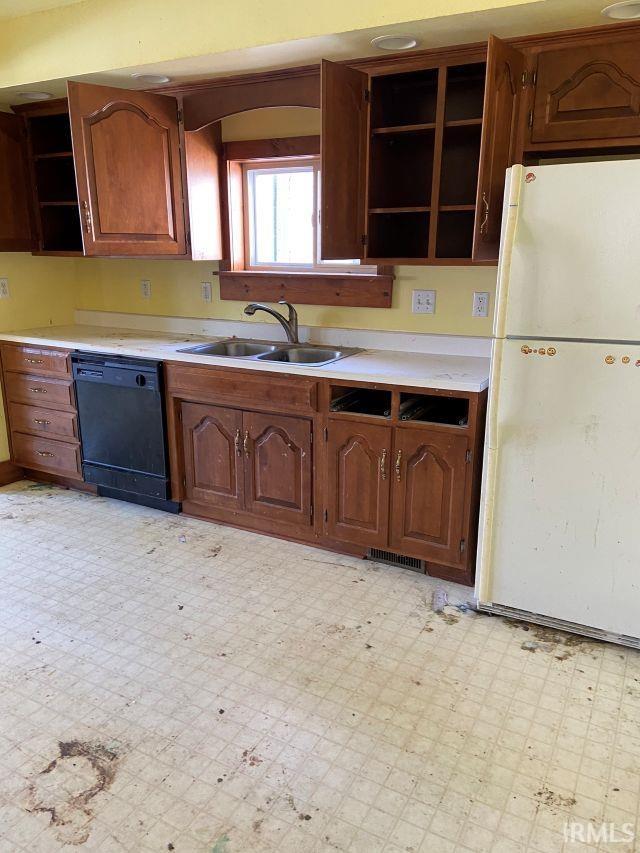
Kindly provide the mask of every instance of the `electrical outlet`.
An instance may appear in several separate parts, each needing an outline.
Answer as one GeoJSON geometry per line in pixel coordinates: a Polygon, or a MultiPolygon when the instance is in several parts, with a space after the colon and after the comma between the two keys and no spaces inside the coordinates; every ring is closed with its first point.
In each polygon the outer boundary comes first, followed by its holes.
{"type": "Polygon", "coordinates": [[[412,301],[412,312],[415,314],[435,314],[436,294],[436,290],[413,290],[412,301]]]}
{"type": "Polygon", "coordinates": [[[151,299],[151,283],[149,279],[144,279],[140,281],[140,286],[142,298],[147,299],[151,299]]]}
{"type": "Polygon", "coordinates": [[[202,298],[205,303],[212,303],[212,286],[211,282],[201,282],[201,288],[202,298]]]}
{"type": "Polygon", "coordinates": [[[489,292],[474,292],[473,298],[472,313],[472,317],[488,317],[490,296],[489,292]]]}
{"type": "Polygon", "coordinates": [[[8,277],[0,277],[0,299],[6,299],[10,297],[8,277]]]}

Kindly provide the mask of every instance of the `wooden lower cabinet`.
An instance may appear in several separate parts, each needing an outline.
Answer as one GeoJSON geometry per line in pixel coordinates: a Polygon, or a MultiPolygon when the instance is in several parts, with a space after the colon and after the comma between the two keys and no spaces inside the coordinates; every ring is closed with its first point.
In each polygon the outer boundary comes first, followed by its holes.
{"type": "Polygon", "coordinates": [[[233,510],[308,529],[312,523],[312,494],[311,421],[304,418],[248,412],[233,408],[183,402],[181,406],[182,440],[184,459],[184,494],[186,500],[211,509],[233,510]]]}
{"type": "Polygon", "coordinates": [[[252,514],[267,516],[275,521],[287,522],[308,527],[312,522],[312,470],[311,447],[311,422],[303,418],[248,412],[243,414],[243,444],[245,480],[245,509],[252,514]]]}
{"type": "Polygon", "coordinates": [[[243,467],[241,453],[242,412],[231,408],[184,403],[181,408],[185,480],[185,495],[187,499],[202,504],[234,509],[243,509],[244,490],[243,467]]]}
{"type": "Polygon", "coordinates": [[[390,547],[392,551],[437,563],[458,564],[466,560],[465,539],[463,535],[467,471],[469,467],[467,460],[468,436],[421,428],[413,429],[400,427],[394,430],[394,451],[390,527],[390,547]]]}
{"type": "Polygon", "coordinates": [[[370,547],[385,547],[387,543],[389,512],[389,469],[391,458],[391,429],[386,426],[335,421],[330,423],[327,429],[327,512],[326,527],[328,535],[333,539],[370,547]]]}

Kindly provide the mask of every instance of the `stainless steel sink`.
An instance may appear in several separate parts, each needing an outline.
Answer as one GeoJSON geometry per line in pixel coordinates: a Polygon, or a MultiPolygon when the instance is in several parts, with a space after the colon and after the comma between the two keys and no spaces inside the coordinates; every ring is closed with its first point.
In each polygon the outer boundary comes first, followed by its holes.
{"type": "Polygon", "coordinates": [[[278,349],[278,345],[264,342],[257,342],[249,340],[237,339],[230,339],[217,342],[199,345],[178,350],[180,352],[194,354],[229,357],[244,358],[254,358],[259,355],[272,353],[278,349]]]}
{"type": "Polygon", "coordinates": [[[276,361],[315,366],[331,363],[354,353],[354,350],[331,349],[309,346],[292,346],[285,348],[279,349],[274,352],[264,355],[259,359],[262,361],[276,361]]]}
{"type": "Polygon", "coordinates": [[[273,361],[310,366],[321,366],[355,354],[362,350],[354,348],[333,348],[308,344],[301,344],[277,343],[236,338],[182,348],[177,352],[202,355],[229,357],[247,359],[258,361],[273,361]]]}

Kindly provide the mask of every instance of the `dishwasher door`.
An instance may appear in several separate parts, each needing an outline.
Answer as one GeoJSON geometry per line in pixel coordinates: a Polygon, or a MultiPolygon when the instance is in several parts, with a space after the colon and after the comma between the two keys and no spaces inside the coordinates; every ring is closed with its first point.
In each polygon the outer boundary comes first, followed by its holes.
{"type": "Polygon", "coordinates": [[[168,498],[168,470],[162,384],[162,363],[147,360],[77,353],[72,356],[81,438],[84,477],[87,482],[106,488],[164,500],[168,498]]]}

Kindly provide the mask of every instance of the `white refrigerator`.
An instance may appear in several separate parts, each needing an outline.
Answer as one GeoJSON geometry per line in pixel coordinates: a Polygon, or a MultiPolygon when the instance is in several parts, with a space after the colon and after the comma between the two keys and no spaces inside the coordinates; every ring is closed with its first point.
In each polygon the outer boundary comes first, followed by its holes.
{"type": "Polygon", "coordinates": [[[508,170],[503,217],[483,477],[476,596],[478,608],[640,648],[640,252],[640,159],[524,167],[517,165],[508,170]]]}

